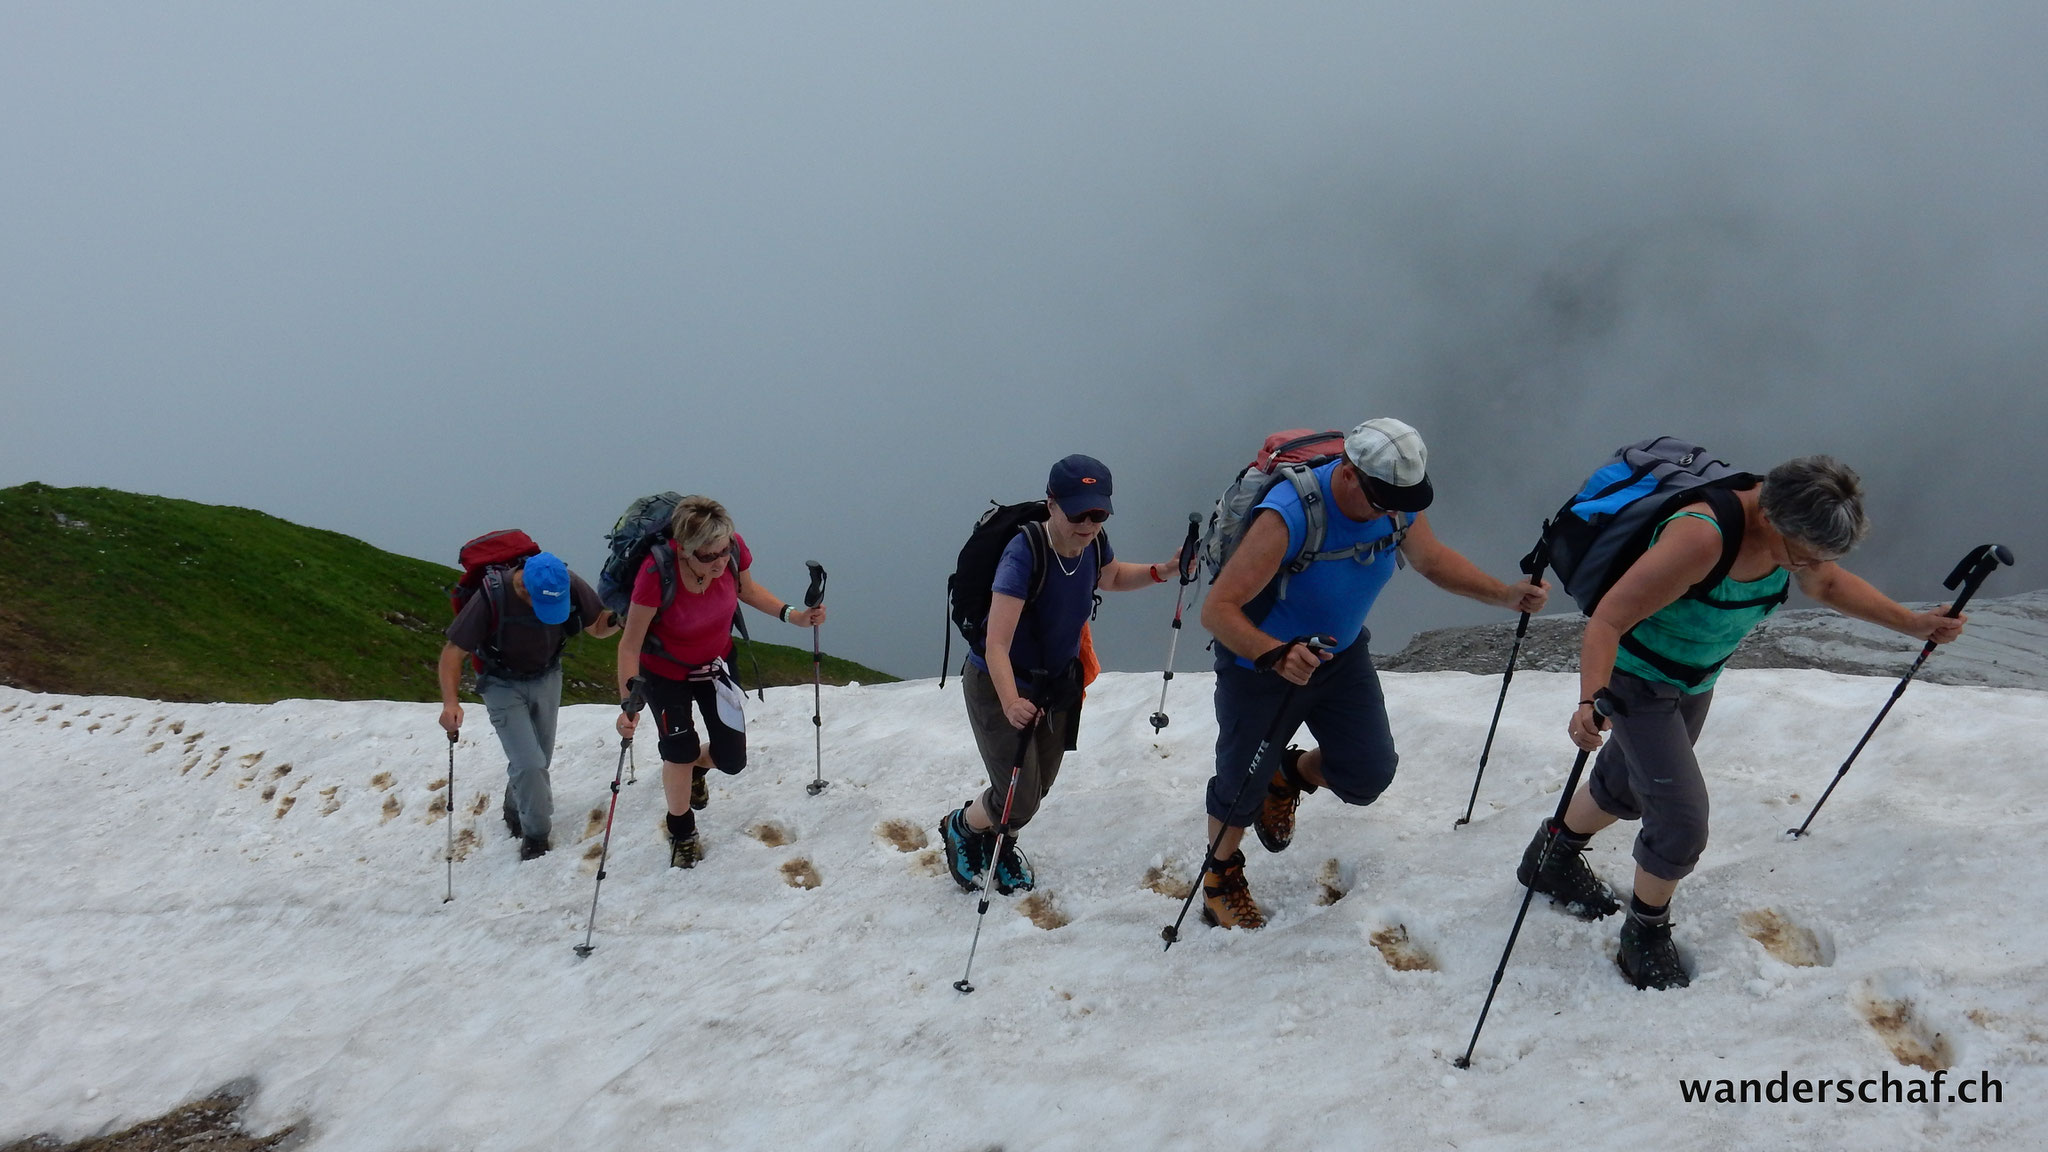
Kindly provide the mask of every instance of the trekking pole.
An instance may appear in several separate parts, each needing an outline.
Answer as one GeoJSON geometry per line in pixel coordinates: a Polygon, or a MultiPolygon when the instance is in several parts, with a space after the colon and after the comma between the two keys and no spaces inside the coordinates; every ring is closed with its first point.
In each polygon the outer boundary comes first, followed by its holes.
{"type": "MultiPolygon", "coordinates": [[[[819,626],[813,623],[814,736],[814,748],[816,755],[816,778],[805,788],[809,795],[816,796],[829,785],[822,777],[822,726],[820,700],[821,666],[822,657],[819,645],[819,626]]],[[[827,577],[824,567],[815,561],[806,561],[811,576],[810,583],[804,595],[806,609],[816,608],[823,600],[827,577]]]]}
{"type": "Polygon", "coordinates": [[[1168,725],[1169,719],[1164,709],[1168,686],[1174,677],[1173,667],[1178,641],[1183,625],[1183,610],[1187,587],[1197,579],[1195,574],[1201,518],[1199,513],[1190,513],[1187,533],[1180,553],[1179,582],[1169,650],[1164,670],[1159,707],[1148,720],[1156,733],[1168,725]]]}
{"type": "MultiPolygon", "coordinates": [[[[1534,887],[1525,887],[1525,893],[1472,1035],[1464,1054],[1453,1061],[1455,1067],[1465,1069],[1470,1067],[1471,1056],[1493,1002],[1535,891],[1534,887]]],[[[1536,866],[1538,875],[1545,866],[1562,832],[1565,813],[1576,791],[1584,768],[1591,754],[1591,750],[1581,749],[1576,757],[1548,828],[1549,832],[1536,866]]],[[[1625,706],[1604,687],[1594,694],[1595,728],[1605,727],[1603,721],[1617,715],[1627,714],[1625,706]]]]}
{"type": "Polygon", "coordinates": [[[972,964],[978,947],[978,941],[989,905],[994,871],[1002,849],[1004,838],[1009,835],[1008,822],[1024,759],[1034,736],[1043,720],[1045,700],[1041,697],[1033,701],[1040,711],[1021,734],[1005,798],[996,842],[982,875],[976,925],[963,977],[952,986],[964,995],[976,991],[970,980],[972,964]]]}
{"type": "Polygon", "coordinates": [[[458,732],[449,732],[449,768],[447,786],[447,799],[448,837],[446,854],[447,870],[447,887],[443,903],[452,902],[452,867],[454,860],[455,780],[455,746],[459,738],[458,732]]]}
{"type": "MultiPolygon", "coordinates": [[[[1486,768],[1509,686],[1515,671],[1519,650],[1529,626],[1531,613],[1524,611],[1520,615],[1492,718],[1478,763],[1478,768],[1464,815],[1453,822],[1455,828],[1469,823],[1485,768],[1486,768]]],[[[1533,583],[1540,584],[1542,571],[1548,565],[1548,544],[1551,522],[1546,520],[1543,532],[1536,546],[1521,562],[1520,567],[1533,583]]]]}
{"type": "Polygon", "coordinates": [[[637,768],[636,757],[632,755],[629,750],[627,765],[627,774],[625,782],[628,786],[637,783],[637,768]]]}
{"type": "MultiPolygon", "coordinates": [[[[631,736],[622,738],[619,763],[610,787],[611,795],[590,913],[584,942],[572,948],[579,959],[588,957],[594,949],[592,942],[595,914],[608,859],[608,849],[620,786],[620,777],[628,758],[633,741],[631,736]]],[[[643,706],[639,687],[636,682],[626,704],[626,711],[631,715],[637,716],[643,706]]]]}
{"type": "MultiPolygon", "coordinates": [[[[1962,592],[1945,615],[1951,618],[1957,617],[1985,579],[1999,567],[2014,564],[2013,554],[2003,545],[1986,544],[1979,546],[1966,555],[1944,581],[1943,586],[1952,591],[1961,586],[1962,592]]],[[[1900,697],[1923,663],[1938,645],[1930,639],[1894,689],[1890,697],[1854,747],[1827,788],[1799,827],[1787,830],[1787,835],[1794,839],[1803,838],[1816,815],[1900,697]]]]}
{"type": "MultiPolygon", "coordinates": [[[[1255,777],[1281,727],[1298,686],[1290,682],[1260,743],[1254,753],[1244,778],[1226,811],[1234,812],[1251,780],[1255,777]]],[[[1219,821],[1219,830],[1208,846],[1201,868],[1173,924],[1162,929],[1163,951],[1169,950],[1179,938],[1179,929],[1201,885],[1201,878],[1229,826],[1219,821]]],[[[1335,646],[1335,640],[1329,637],[1304,636],[1295,638],[1261,656],[1255,663],[1255,670],[1268,671],[1277,665],[1293,647],[1301,644],[1316,652],[1326,652],[1335,646]]]]}

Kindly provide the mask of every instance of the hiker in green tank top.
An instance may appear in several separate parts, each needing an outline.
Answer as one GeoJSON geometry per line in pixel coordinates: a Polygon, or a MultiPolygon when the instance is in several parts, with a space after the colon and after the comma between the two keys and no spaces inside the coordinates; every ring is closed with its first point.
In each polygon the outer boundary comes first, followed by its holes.
{"type": "Polygon", "coordinates": [[[1592,835],[1618,819],[1639,820],[1633,896],[1616,957],[1625,977],[1640,988],[1683,987],[1690,979],[1671,937],[1669,905],[1677,884],[1694,869],[1708,840],[1708,796],[1693,749],[1704,723],[1720,669],[1752,629],[1784,602],[1791,582],[1817,603],[1924,641],[1947,643],[1959,634],[1967,617],[1944,617],[1945,605],[1922,613],[1895,602],[1836,563],[1868,532],[1859,477],[1831,457],[1812,455],[1773,468],[1763,483],[1737,492],[1742,522],[1723,525],[1706,501],[1680,509],[1661,522],[1651,544],[1602,597],[1587,625],[1580,650],[1580,702],[1567,726],[1570,737],[1579,748],[1600,751],[1587,781],[1572,798],[1551,854],[1538,871],[1549,821],[1525,853],[1517,878],[1589,920],[1619,911],[1619,902],[1581,856],[1592,835]],[[1590,700],[1605,687],[1626,706],[1605,746],[1590,700]],[[1726,577],[1709,589],[1697,587],[1715,572],[1729,536],[1740,542],[1726,577]]]}

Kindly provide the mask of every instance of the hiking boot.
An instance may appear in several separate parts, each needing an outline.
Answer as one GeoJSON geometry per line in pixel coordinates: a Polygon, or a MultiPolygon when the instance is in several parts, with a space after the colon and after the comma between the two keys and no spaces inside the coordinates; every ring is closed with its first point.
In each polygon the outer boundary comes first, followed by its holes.
{"type": "Polygon", "coordinates": [[[1620,905],[1612,891],[1593,871],[1582,855],[1583,849],[1570,846],[1560,835],[1539,875],[1537,866],[1552,832],[1553,821],[1546,820],[1526,850],[1516,873],[1517,880],[1523,885],[1548,896],[1573,916],[1587,921],[1598,920],[1619,910],[1620,905]]]}
{"type": "Polygon", "coordinates": [[[540,856],[547,854],[550,849],[548,838],[544,836],[534,836],[532,837],[522,837],[519,852],[519,857],[522,862],[534,859],[540,856]]]}
{"type": "Polygon", "coordinates": [[[680,836],[670,835],[671,852],[670,863],[671,868],[692,868],[705,857],[698,834],[694,829],[687,834],[680,836]]]}
{"type": "Polygon", "coordinates": [[[1035,888],[1035,876],[1027,858],[1018,849],[1013,837],[1006,841],[997,857],[994,868],[994,880],[997,892],[1002,895],[1009,895],[1018,890],[1031,891],[1035,888]]]}
{"type": "Polygon", "coordinates": [[[939,825],[948,872],[963,891],[972,892],[980,889],[979,877],[988,869],[993,847],[994,833],[974,831],[966,822],[964,806],[949,814],[939,825]]]}
{"type": "Polygon", "coordinates": [[[516,839],[523,839],[522,827],[516,811],[510,807],[503,807],[502,816],[511,836],[516,839]]]}
{"type": "Polygon", "coordinates": [[[1671,938],[1672,925],[1668,919],[1660,923],[1648,923],[1632,913],[1624,921],[1620,931],[1616,961],[1624,977],[1638,989],[1662,990],[1689,986],[1689,978],[1677,949],[1671,938]]]}
{"type": "Polygon", "coordinates": [[[706,780],[709,769],[705,767],[696,767],[693,771],[690,805],[692,810],[704,810],[708,805],[708,786],[706,780]]]}
{"type": "Polygon", "coordinates": [[[1202,920],[1207,925],[1251,930],[1264,927],[1265,919],[1249,892],[1244,873],[1245,858],[1242,851],[1236,851],[1218,872],[1216,861],[1211,861],[1202,875],[1203,905],[1202,920]]]}
{"type": "Polygon", "coordinates": [[[1304,752],[1301,748],[1289,747],[1283,752],[1281,769],[1274,774],[1255,821],[1255,826],[1260,842],[1269,852],[1277,853],[1288,849],[1294,834],[1296,809],[1305,790],[1294,783],[1294,767],[1304,752]]]}

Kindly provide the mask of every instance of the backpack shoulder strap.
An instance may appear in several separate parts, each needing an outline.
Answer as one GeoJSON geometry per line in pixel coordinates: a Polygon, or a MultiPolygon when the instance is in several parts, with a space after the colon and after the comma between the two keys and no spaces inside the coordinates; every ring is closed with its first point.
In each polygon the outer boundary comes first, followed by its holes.
{"type": "Polygon", "coordinates": [[[660,587],[660,601],[656,609],[657,614],[673,604],[678,584],[680,559],[672,541],[664,539],[651,546],[648,554],[654,560],[656,573],[660,587]]]}
{"type": "Polygon", "coordinates": [[[1687,597],[1703,599],[1728,576],[1734,565],[1744,540],[1746,519],[1739,497],[1731,489],[1710,485],[1699,492],[1712,511],[1722,539],[1721,555],[1705,578],[1688,590],[1687,597]]]}
{"type": "Polygon", "coordinates": [[[1036,600],[1043,588],[1047,567],[1046,558],[1050,549],[1046,526],[1043,521],[1026,521],[1021,530],[1030,551],[1031,565],[1027,605],[1036,600]]]}
{"type": "Polygon", "coordinates": [[[1327,505],[1323,497],[1321,486],[1312,468],[1300,463],[1287,463],[1279,466],[1278,471],[1292,486],[1301,504],[1305,519],[1303,543],[1292,559],[1284,567],[1285,574],[1297,574],[1307,569],[1319,556],[1327,531],[1327,505]]]}

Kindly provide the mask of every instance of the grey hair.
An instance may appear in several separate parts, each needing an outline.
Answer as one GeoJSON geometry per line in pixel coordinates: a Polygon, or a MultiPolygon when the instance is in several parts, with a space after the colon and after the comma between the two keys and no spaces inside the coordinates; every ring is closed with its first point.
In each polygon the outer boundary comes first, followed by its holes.
{"type": "Polygon", "coordinates": [[[1792,459],[1773,468],[1766,478],[1760,498],[1761,511],[1770,525],[1782,534],[1800,541],[1827,557],[1839,557],[1850,551],[1868,533],[1869,525],[1864,508],[1860,478],[1854,470],[1825,454],[1792,459]]]}
{"type": "Polygon", "coordinates": [[[693,552],[703,550],[706,545],[721,540],[730,540],[734,533],[733,523],[727,511],[720,503],[706,496],[688,495],[680,500],[671,518],[671,538],[684,550],[693,552]]]}

